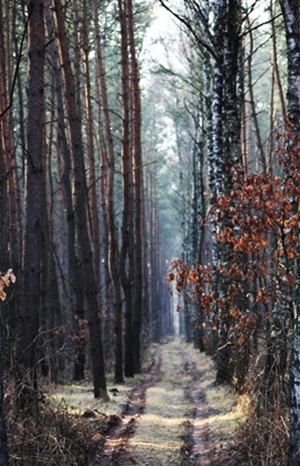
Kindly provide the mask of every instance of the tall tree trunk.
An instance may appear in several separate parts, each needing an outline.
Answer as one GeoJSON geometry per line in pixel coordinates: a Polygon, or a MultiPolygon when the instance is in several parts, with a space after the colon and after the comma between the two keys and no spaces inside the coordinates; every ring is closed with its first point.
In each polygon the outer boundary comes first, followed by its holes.
{"type": "Polygon", "coordinates": [[[141,108],[139,82],[139,72],[136,54],[134,31],[132,0],[127,0],[128,12],[128,35],[130,54],[132,85],[132,136],[133,192],[134,214],[134,297],[132,323],[132,338],[134,369],[134,373],[140,373],[141,369],[140,340],[142,309],[143,275],[142,270],[143,266],[142,261],[142,241],[143,219],[143,175],[142,158],[141,135],[141,108]]]}
{"type": "Polygon", "coordinates": [[[85,108],[87,132],[87,143],[88,165],[88,174],[89,185],[88,189],[89,193],[89,203],[91,230],[91,235],[93,250],[94,264],[95,278],[99,289],[101,288],[100,279],[100,240],[99,225],[98,210],[97,206],[98,202],[97,195],[97,186],[95,162],[94,137],[95,132],[93,114],[91,94],[90,68],[89,59],[88,21],[87,16],[87,9],[86,0],[83,0],[83,26],[82,30],[85,76],[85,108]]]}
{"type": "Polygon", "coordinates": [[[61,0],[53,0],[53,5],[55,14],[56,28],[58,38],[66,92],[66,109],[69,120],[69,124],[74,175],[77,238],[79,246],[81,263],[83,272],[85,296],[87,303],[87,313],[90,336],[90,344],[95,398],[108,399],[107,394],[103,353],[97,294],[97,285],[95,281],[93,266],[93,260],[88,233],[87,220],[87,186],[85,174],[85,168],[83,156],[83,148],[80,115],[76,103],[76,96],[74,78],[72,72],[61,0]]]}
{"type": "MultiPolygon", "coordinates": [[[[54,252],[52,214],[53,194],[51,172],[51,144],[49,144],[49,154],[44,154],[43,170],[44,178],[43,189],[41,203],[42,201],[42,268],[43,272],[41,276],[41,308],[43,311],[40,318],[43,335],[43,344],[39,347],[42,372],[45,376],[50,375],[51,379],[57,383],[59,379],[59,375],[64,369],[64,361],[59,353],[63,345],[63,333],[61,328],[63,324],[57,279],[56,267],[54,257],[54,252]],[[46,186],[49,182],[49,198],[48,200],[46,186]]],[[[52,126],[50,126],[50,133],[47,140],[52,141],[52,126]]]]}
{"type": "Polygon", "coordinates": [[[283,88],[280,76],[280,73],[278,63],[277,42],[276,38],[277,38],[276,32],[275,21],[275,15],[276,17],[275,10],[276,0],[275,1],[275,5],[273,5],[273,0],[270,0],[270,7],[271,23],[272,41],[273,63],[276,80],[277,85],[279,94],[280,105],[281,109],[282,120],[285,124],[286,120],[286,108],[283,88]]]}
{"type": "MultiPolygon", "coordinates": [[[[14,147],[13,129],[14,125],[13,117],[13,113],[10,109],[3,116],[0,122],[1,130],[2,149],[5,169],[9,174],[7,186],[8,192],[8,212],[9,216],[8,225],[9,238],[10,244],[15,246],[10,248],[10,266],[19,274],[20,268],[20,236],[18,230],[18,223],[20,216],[20,208],[18,196],[17,164],[14,147]]],[[[8,108],[12,83],[11,68],[11,57],[13,53],[10,34],[8,34],[9,24],[9,16],[3,11],[2,0],[0,1],[0,15],[2,24],[0,24],[0,115],[8,108]]],[[[20,52],[21,51],[17,50],[16,59],[18,62],[20,52]]],[[[17,305],[17,297],[14,297],[15,304],[17,305]]],[[[17,62],[14,66],[18,66],[17,62]]]]}
{"type": "Polygon", "coordinates": [[[36,374],[36,350],[39,327],[40,295],[41,251],[41,224],[42,220],[41,203],[43,184],[43,132],[44,82],[44,0],[32,0],[28,3],[29,25],[28,62],[29,66],[27,92],[28,99],[27,104],[27,140],[25,194],[25,219],[23,269],[22,292],[22,303],[20,312],[19,361],[20,376],[19,385],[19,400],[21,407],[30,400],[36,401],[34,393],[37,387],[36,374]]]}
{"type": "MultiPolygon", "coordinates": [[[[22,46],[15,46],[18,38],[14,35],[15,19],[15,11],[12,9],[7,10],[7,4],[1,0],[0,7],[0,112],[3,116],[0,121],[0,136],[2,149],[3,167],[3,178],[5,171],[8,175],[8,180],[5,184],[7,201],[7,206],[6,217],[3,221],[2,227],[6,232],[3,231],[3,238],[6,237],[10,245],[3,259],[1,269],[4,270],[9,266],[14,270],[18,278],[18,283],[20,283],[21,269],[21,246],[22,238],[19,231],[23,231],[20,216],[20,200],[19,181],[17,171],[17,166],[14,135],[15,123],[12,108],[9,107],[12,89],[12,66],[17,67],[21,58],[20,55],[23,48],[23,42],[21,41],[22,46]],[[11,25],[10,18],[12,22],[12,30],[10,34],[7,33],[11,25]],[[12,58],[15,53],[15,60],[12,58]]],[[[16,339],[18,319],[18,310],[20,306],[20,293],[14,293],[10,299],[10,310],[7,320],[7,324],[10,330],[10,340],[16,339]]],[[[24,118],[22,118],[23,106],[18,106],[20,122],[24,122],[24,118]]],[[[25,150],[26,144],[24,138],[21,143],[25,150]]],[[[26,32],[28,23],[26,23],[23,38],[26,32]]],[[[20,128],[26,126],[21,123],[20,128]]]]}
{"type": "Polygon", "coordinates": [[[256,144],[258,153],[258,157],[260,161],[262,166],[262,170],[266,173],[267,169],[266,157],[261,136],[257,115],[255,102],[253,85],[252,72],[252,66],[253,48],[254,50],[253,43],[253,33],[250,28],[250,20],[248,20],[248,26],[250,30],[249,33],[249,48],[247,61],[248,65],[248,86],[251,110],[254,127],[254,131],[256,140],[256,144]]]}
{"type": "Polygon", "coordinates": [[[287,46],[288,64],[288,89],[287,93],[288,101],[288,120],[292,127],[292,131],[296,133],[299,138],[300,131],[300,93],[299,80],[300,58],[300,31],[299,8],[298,0],[280,0],[281,8],[283,13],[285,25],[287,46]]]}
{"type": "Polygon", "coordinates": [[[121,49],[122,71],[122,97],[123,109],[122,142],[121,166],[122,176],[123,200],[122,223],[122,244],[120,256],[120,270],[121,280],[125,298],[125,376],[130,377],[134,376],[132,338],[132,287],[134,275],[133,260],[133,244],[132,187],[132,166],[130,136],[130,109],[131,105],[129,56],[128,49],[128,37],[127,16],[128,14],[126,0],[118,0],[119,10],[119,17],[121,29],[121,49]]]}
{"type": "MultiPolygon", "coordinates": [[[[299,4],[298,0],[279,0],[283,14],[285,26],[287,46],[288,64],[288,89],[287,93],[288,101],[287,124],[287,130],[289,130],[291,138],[287,148],[293,158],[293,151],[297,150],[297,160],[299,160],[298,151],[298,147],[300,136],[300,88],[299,84],[300,78],[300,27],[299,4]]],[[[300,228],[299,205],[299,198],[294,208],[298,215],[298,226],[296,270],[296,284],[294,296],[294,312],[292,350],[292,356],[290,364],[290,439],[291,445],[289,466],[295,466],[300,464],[300,228]]],[[[290,169],[285,176],[290,177],[290,169]]]]}
{"type": "Polygon", "coordinates": [[[223,82],[224,78],[223,71],[223,63],[224,59],[223,55],[224,43],[224,37],[225,17],[226,9],[225,0],[218,0],[216,8],[216,19],[214,40],[214,44],[217,58],[214,69],[213,88],[213,142],[212,146],[213,152],[209,154],[210,174],[210,185],[213,189],[211,196],[214,200],[215,196],[223,193],[223,120],[223,92],[224,86],[223,82]]]}
{"type": "Polygon", "coordinates": [[[150,314],[149,318],[150,330],[150,342],[159,342],[161,335],[161,326],[159,310],[159,296],[158,283],[160,279],[159,274],[158,265],[159,243],[159,231],[157,207],[157,201],[155,189],[156,173],[154,173],[155,168],[149,170],[149,189],[148,189],[150,198],[149,201],[150,206],[149,219],[149,242],[151,246],[149,249],[150,277],[150,314]]]}
{"type": "MultiPolygon", "coordinates": [[[[5,423],[4,406],[4,399],[5,363],[4,365],[6,352],[5,343],[5,327],[4,308],[4,304],[2,301],[0,304],[0,466],[8,466],[7,436],[5,423]]],[[[5,242],[4,231],[5,207],[6,203],[5,200],[6,184],[4,180],[0,184],[0,220],[1,218],[0,227],[0,264],[4,264],[4,259],[6,246],[5,242]]],[[[4,170],[3,156],[1,144],[1,139],[0,142],[0,173],[3,174],[4,170]]]]}
{"type": "Polygon", "coordinates": [[[54,84],[56,101],[57,123],[57,134],[60,153],[62,157],[61,183],[62,189],[62,196],[66,212],[67,238],[67,271],[71,286],[71,305],[74,317],[75,331],[76,335],[74,339],[75,350],[74,359],[74,367],[73,380],[79,381],[84,379],[85,351],[85,336],[83,331],[84,313],[84,290],[82,286],[82,279],[79,264],[76,253],[76,235],[75,216],[73,202],[71,179],[71,172],[72,164],[70,151],[66,133],[65,122],[65,115],[63,101],[61,72],[58,66],[58,61],[57,50],[50,38],[53,34],[51,21],[49,11],[47,7],[46,14],[49,42],[48,50],[54,75],[54,84]]]}
{"type": "Polygon", "coordinates": [[[98,19],[98,13],[97,0],[93,0],[93,14],[95,33],[95,38],[97,57],[97,81],[100,80],[101,96],[101,100],[104,118],[105,135],[107,147],[107,158],[103,148],[101,152],[101,165],[102,169],[101,186],[103,210],[103,214],[105,229],[109,238],[109,253],[108,257],[110,274],[113,286],[114,294],[114,322],[115,344],[115,355],[114,378],[116,382],[120,383],[124,381],[123,376],[123,352],[122,329],[122,304],[118,242],[115,221],[114,192],[115,155],[108,103],[105,62],[103,57],[100,34],[98,19]]]}
{"type": "MultiPolygon", "coordinates": [[[[232,187],[232,177],[231,168],[242,163],[241,144],[240,136],[241,130],[241,110],[237,93],[238,61],[240,46],[241,8],[241,0],[218,0],[217,5],[217,17],[215,29],[215,45],[218,58],[215,74],[215,107],[214,113],[216,124],[216,132],[214,150],[214,157],[216,177],[216,194],[230,195],[232,187]]],[[[218,294],[225,299],[225,306],[218,311],[218,331],[217,372],[216,379],[217,383],[231,383],[234,370],[231,352],[231,347],[228,343],[228,336],[230,327],[229,306],[227,297],[228,287],[228,280],[224,273],[217,281],[216,299],[218,294]]],[[[217,244],[216,257],[220,264],[226,264],[230,259],[233,245],[217,244]]],[[[230,220],[224,217],[222,227],[230,226],[230,220]]]]}
{"type": "Polygon", "coordinates": [[[230,192],[232,185],[232,179],[231,168],[242,163],[241,144],[240,136],[241,134],[241,109],[237,91],[238,79],[238,59],[240,52],[241,41],[240,36],[242,20],[242,9],[241,0],[227,0],[225,26],[224,31],[223,68],[224,84],[223,107],[224,129],[223,133],[224,141],[223,139],[224,152],[223,163],[225,178],[225,192],[230,192]]]}

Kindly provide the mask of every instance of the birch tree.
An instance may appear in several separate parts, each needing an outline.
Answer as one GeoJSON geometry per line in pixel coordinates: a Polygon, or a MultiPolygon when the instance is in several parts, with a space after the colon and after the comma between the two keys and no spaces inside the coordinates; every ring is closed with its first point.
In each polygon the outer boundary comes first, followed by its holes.
{"type": "MultiPolygon", "coordinates": [[[[299,169],[299,157],[297,154],[299,150],[300,130],[300,25],[300,17],[299,2],[296,0],[280,0],[281,7],[284,19],[287,46],[288,62],[288,86],[287,97],[288,101],[287,122],[287,129],[290,133],[290,138],[287,149],[290,153],[292,158],[296,155],[297,165],[292,168],[299,169]]],[[[294,210],[298,215],[297,259],[296,260],[296,283],[294,297],[293,341],[292,342],[292,357],[290,365],[290,439],[291,443],[290,466],[297,466],[300,462],[300,242],[299,195],[299,183],[298,186],[298,194],[294,200],[294,210]]],[[[293,180],[293,173],[288,169],[286,176],[297,184],[297,180],[293,180]]],[[[287,169],[293,161],[289,160],[287,169]]]]}

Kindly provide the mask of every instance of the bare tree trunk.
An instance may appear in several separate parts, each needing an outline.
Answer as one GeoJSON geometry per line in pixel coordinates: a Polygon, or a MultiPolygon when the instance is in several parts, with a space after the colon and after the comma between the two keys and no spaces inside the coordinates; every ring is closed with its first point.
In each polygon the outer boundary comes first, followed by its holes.
{"type": "MultiPolygon", "coordinates": [[[[299,85],[300,75],[300,28],[299,5],[298,0],[280,0],[281,7],[284,19],[286,35],[288,63],[288,90],[287,95],[288,99],[287,128],[290,133],[290,139],[288,149],[290,151],[291,157],[295,157],[293,151],[297,150],[297,160],[299,160],[298,153],[298,148],[300,136],[300,89],[299,85]]],[[[294,204],[294,210],[298,215],[297,243],[296,274],[295,280],[296,284],[294,296],[293,322],[292,355],[290,365],[290,439],[291,445],[289,466],[295,466],[300,464],[300,357],[300,234],[299,199],[294,204]]],[[[290,169],[285,176],[290,177],[290,169]]]]}
{"type": "MultiPolygon", "coordinates": [[[[215,86],[216,101],[215,106],[216,114],[215,119],[222,131],[222,139],[219,133],[216,141],[214,155],[216,175],[216,194],[230,195],[232,187],[232,167],[242,164],[241,143],[240,137],[241,131],[241,112],[237,92],[238,60],[240,48],[240,30],[242,13],[240,0],[228,1],[218,0],[218,14],[215,29],[215,44],[218,61],[216,65],[215,86]]],[[[217,366],[217,372],[216,379],[217,383],[231,383],[234,369],[234,364],[232,360],[231,347],[227,343],[230,326],[229,305],[225,299],[226,305],[217,311],[219,324],[218,331],[219,340],[216,360],[217,366]]],[[[229,262],[232,251],[232,245],[218,244],[216,250],[217,259],[221,264],[229,262]]],[[[228,282],[224,273],[218,281],[216,293],[220,293],[222,297],[227,297],[228,282]]],[[[224,217],[222,226],[230,225],[230,220],[224,217]]]]}
{"type": "Polygon", "coordinates": [[[275,20],[275,14],[274,9],[273,0],[270,0],[270,8],[271,22],[272,42],[273,60],[273,64],[276,80],[277,85],[279,93],[279,97],[282,117],[282,120],[285,124],[287,118],[286,113],[286,108],[284,95],[283,88],[280,76],[279,65],[278,67],[277,48],[275,20]]]}
{"type": "MultiPolygon", "coordinates": [[[[5,369],[5,365],[4,363],[6,351],[5,344],[5,331],[4,308],[4,304],[2,301],[0,304],[0,466],[8,466],[9,462],[8,460],[7,441],[7,436],[5,423],[4,404],[4,391],[5,369]]],[[[4,180],[0,184],[0,217],[1,221],[0,226],[0,263],[4,264],[4,252],[6,248],[3,224],[4,226],[5,212],[5,200],[6,184],[4,180]]],[[[0,139],[0,172],[2,175],[4,166],[2,148],[0,139]]]]}
{"type": "Polygon", "coordinates": [[[156,174],[150,168],[148,177],[149,183],[149,187],[148,189],[150,209],[149,216],[149,242],[151,246],[149,250],[150,278],[150,314],[149,318],[150,330],[150,342],[159,342],[161,335],[161,324],[159,310],[159,295],[158,284],[160,279],[159,275],[158,264],[159,242],[159,230],[157,208],[157,201],[155,189],[156,174]]]}
{"type": "Polygon", "coordinates": [[[223,56],[224,95],[223,96],[223,147],[224,145],[223,154],[224,186],[226,193],[230,192],[232,185],[232,177],[231,168],[242,163],[241,152],[241,142],[240,138],[241,130],[241,109],[239,103],[237,90],[238,80],[238,59],[240,52],[241,41],[240,36],[240,31],[242,20],[242,9],[241,0],[234,0],[227,2],[223,38],[224,43],[223,56]]]}
{"type": "Polygon", "coordinates": [[[210,196],[213,198],[217,195],[222,193],[223,189],[223,136],[223,91],[224,87],[223,64],[223,49],[224,45],[223,40],[225,20],[225,0],[219,0],[217,3],[217,9],[214,40],[217,58],[214,69],[213,88],[213,151],[210,155],[209,165],[210,163],[210,185],[213,189],[210,196]]]}
{"type": "MultiPolygon", "coordinates": [[[[43,272],[41,275],[41,306],[42,312],[40,318],[43,334],[41,344],[38,348],[40,364],[42,370],[42,374],[46,376],[50,375],[51,379],[57,383],[60,375],[64,369],[64,362],[61,356],[60,351],[64,343],[63,334],[60,330],[63,324],[59,295],[55,262],[54,257],[53,228],[52,220],[53,208],[53,192],[51,172],[51,144],[49,144],[49,154],[44,153],[43,172],[44,177],[43,190],[41,194],[42,210],[42,268],[43,272]],[[47,182],[49,186],[49,190],[46,189],[47,182]],[[46,196],[49,191],[49,198],[46,196]]],[[[45,148],[47,139],[52,142],[52,124],[49,130],[48,138],[45,134],[45,148]]],[[[46,121],[46,116],[43,120],[46,121]]]]}
{"type": "Polygon", "coordinates": [[[54,75],[54,84],[56,101],[57,123],[57,133],[59,149],[62,157],[61,183],[62,189],[62,196],[66,212],[67,238],[66,244],[67,250],[67,271],[71,286],[70,297],[76,331],[76,336],[74,339],[75,350],[74,361],[74,372],[73,377],[76,382],[84,379],[85,351],[85,339],[83,330],[84,314],[84,291],[82,285],[81,273],[78,260],[76,254],[76,230],[71,181],[71,171],[72,165],[70,151],[66,133],[64,107],[62,93],[62,85],[61,72],[58,67],[58,58],[56,48],[50,38],[53,34],[49,11],[47,7],[46,14],[49,42],[48,50],[54,75]]]}
{"type": "Polygon", "coordinates": [[[130,87],[128,43],[128,31],[126,18],[128,13],[126,6],[126,0],[118,0],[121,31],[122,83],[123,118],[122,137],[122,148],[121,161],[123,196],[122,229],[122,244],[120,256],[120,270],[121,280],[125,298],[125,377],[131,377],[134,375],[133,360],[132,335],[132,287],[134,275],[133,266],[133,239],[132,192],[132,166],[130,136],[130,109],[131,105],[130,96],[130,87]]]}
{"type": "Polygon", "coordinates": [[[142,310],[143,275],[142,252],[143,210],[143,175],[142,158],[141,135],[141,108],[139,82],[139,70],[136,56],[133,17],[132,0],[127,0],[128,14],[128,36],[130,52],[130,58],[132,78],[132,133],[133,187],[134,221],[134,297],[132,323],[132,344],[133,348],[134,372],[138,374],[141,370],[140,339],[142,310]]]}
{"type": "MultiPolygon", "coordinates": [[[[7,186],[8,192],[8,208],[9,220],[7,225],[10,244],[15,245],[10,250],[10,266],[19,274],[20,268],[20,236],[18,231],[18,221],[20,217],[18,193],[17,166],[14,145],[13,128],[14,126],[12,110],[8,110],[0,121],[2,146],[4,164],[5,168],[9,174],[7,186]]],[[[11,68],[11,58],[13,55],[12,44],[10,43],[11,37],[8,33],[9,23],[9,16],[7,11],[3,13],[2,0],[0,1],[0,15],[2,24],[0,24],[0,115],[4,112],[8,105],[9,101],[12,83],[11,68]]],[[[16,59],[19,60],[19,51],[18,49],[16,59]]],[[[17,303],[17,299],[14,297],[15,303],[17,303]]]]}
{"type": "Polygon", "coordinates": [[[248,86],[252,118],[254,126],[254,131],[256,140],[256,144],[258,152],[258,156],[261,163],[263,171],[266,172],[267,168],[266,157],[261,136],[256,110],[254,92],[252,78],[252,67],[253,45],[253,34],[250,28],[250,22],[248,18],[248,25],[250,30],[249,33],[249,49],[247,63],[248,61],[248,86]]]}
{"type": "MultiPolygon", "coordinates": [[[[21,243],[22,239],[20,233],[22,230],[20,219],[20,205],[19,182],[18,178],[14,135],[15,122],[14,121],[12,108],[8,109],[9,102],[12,83],[12,75],[13,57],[15,53],[15,66],[17,66],[20,56],[19,47],[14,46],[17,39],[14,35],[13,29],[10,34],[7,33],[10,26],[10,19],[14,29],[15,23],[15,11],[7,10],[7,4],[1,0],[0,5],[0,112],[3,116],[0,121],[0,134],[1,156],[3,159],[3,177],[5,172],[8,173],[8,180],[5,184],[7,203],[6,217],[2,220],[3,235],[12,246],[8,250],[2,261],[2,271],[9,266],[13,269],[19,281],[21,274],[21,243]]],[[[18,317],[18,311],[20,304],[20,293],[14,293],[10,300],[10,311],[6,321],[10,330],[11,340],[16,338],[18,317]]],[[[20,116],[20,121],[23,122],[22,116],[23,108],[21,102],[19,108],[20,116]]],[[[22,143],[26,146],[24,138],[22,143]]],[[[21,123],[20,127],[25,126],[21,123]]]]}
{"type": "Polygon", "coordinates": [[[87,131],[87,150],[88,158],[89,202],[90,213],[91,235],[93,249],[94,265],[95,277],[99,290],[101,286],[100,279],[100,241],[97,194],[97,186],[95,163],[94,136],[95,131],[91,96],[90,68],[89,61],[89,51],[88,30],[87,9],[86,0],[83,0],[83,26],[82,30],[85,76],[85,108],[87,131]]]}
{"type": "Polygon", "coordinates": [[[36,349],[39,326],[40,296],[41,250],[41,224],[42,220],[41,203],[43,184],[43,118],[44,96],[44,0],[31,0],[28,5],[29,23],[29,39],[28,50],[29,66],[27,92],[28,99],[27,104],[28,109],[27,120],[27,136],[25,196],[25,221],[22,290],[22,304],[20,312],[19,361],[20,378],[19,383],[19,397],[20,407],[25,404],[35,405],[35,392],[37,388],[36,373],[36,349]]]}
{"type": "Polygon", "coordinates": [[[93,260],[88,233],[87,222],[87,188],[83,155],[83,149],[80,117],[76,103],[76,95],[74,81],[71,66],[63,13],[61,0],[53,0],[53,5],[55,14],[56,28],[58,38],[65,85],[66,89],[66,108],[69,120],[69,124],[74,175],[77,237],[79,246],[84,282],[84,287],[88,310],[87,315],[90,334],[90,344],[95,398],[108,399],[107,394],[103,353],[97,294],[97,288],[93,268],[93,260]]]}
{"type": "Polygon", "coordinates": [[[120,276],[120,270],[117,234],[115,223],[114,190],[115,155],[108,103],[105,65],[102,50],[98,18],[98,13],[97,0],[93,0],[93,14],[95,33],[95,40],[97,56],[97,81],[100,80],[101,96],[101,101],[104,118],[105,135],[107,147],[105,154],[103,147],[101,151],[101,165],[102,169],[101,184],[104,223],[107,234],[109,250],[108,260],[110,276],[112,281],[114,294],[114,325],[115,347],[115,356],[114,377],[115,381],[121,383],[124,381],[123,374],[123,352],[122,329],[122,302],[120,276]]]}

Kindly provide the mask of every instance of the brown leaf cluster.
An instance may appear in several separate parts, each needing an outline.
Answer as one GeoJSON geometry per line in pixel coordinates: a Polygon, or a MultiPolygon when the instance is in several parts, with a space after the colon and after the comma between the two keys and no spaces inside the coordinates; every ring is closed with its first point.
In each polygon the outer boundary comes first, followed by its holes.
{"type": "Polygon", "coordinates": [[[3,289],[9,287],[11,283],[15,283],[16,279],[12,269],[8,269],[8,270],[5,274],[1,274],[0,277],[0,298],[3,302],[6,299],[7,295],[3,289]]]}

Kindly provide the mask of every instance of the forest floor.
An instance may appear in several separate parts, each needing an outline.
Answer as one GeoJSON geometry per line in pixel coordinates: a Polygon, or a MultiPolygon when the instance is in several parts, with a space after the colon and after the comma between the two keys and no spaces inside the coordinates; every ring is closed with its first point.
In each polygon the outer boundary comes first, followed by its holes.
{"type": "Polygon", "coordinates": [[[226,459],[230,460],[230,446],[233,441],[236,429],[245,421],[245,410],[246,400],[237,401],[229,387],[218,387],[214,385],[215,371],[211,359],[177,338],[152,347],[143,366],[143,374],[120,385],[109,385],[110,402],[105,404],[93,399],[91,385],[73,385],[69,387],[56,387],[51,396],[60,406],[64,405],[72,413],[89,420],[89,429],[91,433],[91,440],[86,457],[86,465],[91,466],[128,466],[132,465],[147,466],[214,466],[227,464],[226,459]]]}

